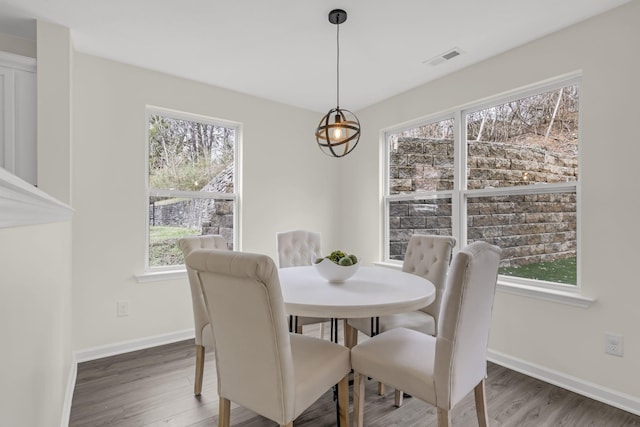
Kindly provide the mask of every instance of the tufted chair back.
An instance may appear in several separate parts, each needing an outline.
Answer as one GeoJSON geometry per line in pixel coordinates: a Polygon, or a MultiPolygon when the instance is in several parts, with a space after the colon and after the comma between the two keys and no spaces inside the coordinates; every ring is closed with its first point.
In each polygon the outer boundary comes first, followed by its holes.
{"type": "MultiPolygon", "coordinates": [[[[312,265],[312,261],[321,256],[321,237],[320,233],[303,230],[291,230],[293,231],[280,232],[276,233],[277,260],[279,268],[285,268],[299,266],[307,266],[312,265]]],[[[330,320],[325,318],[309,317],[296,317],[298,326],[295,332],[302,333],[302,326],[317,323],[321,323],[321,337],[324,337],[324,322],[330,320]]]]}
{"type": "Polygon", "coordinates": [[[319,233],[303,230],[292,230],[294,231],[280,232],[276,233],[277,241],[277,250],[278,264],[280,268],[311,265],[314,258],[321,257],[321,236],[319,233]]]}
{"type": "Polygon", "coordinates": [[[434,302],[421,310],[430,315],[435,319],[437,329],[437,323],[442,297],[446,282],[447,273],[452,254],[452,250],[455,245],[455,238],[448,236],[422,235],[413,234],[409,240],[402,268],[402,271],[417,275],[425,278],[433,283],[436,289],[436,296],[434,302]]]}
{"type": "MultiPolygon", "coordinates": [[[[191,291],[195,329],[195,341],[196,345],[212,345],[211,330],[203,334],[203,332],[208,325],[210,329],[208,316],[202,292],[193,270],[186,266],[191,291]]],[[[226,239],[219,235],[205,235],[201,236],[193,236],[181,238],[178,243],[185,259],[193,250],[200,249],[217,249],[224,250],[228,249],[226,239]]]]}
{"type": "Polygon", "coordinates": [[[213,341],[212,330],[203,295],[202,290],[197,277],[196,272],[189,267],[186,262],[187,256],[195,250],[202,249],[210,249],[227,250],[228,246],[226,241],[221,235],[203,235],[201,236],[192,236],[179,239],[178,244],[184,256],[191,292],[195,331],[196,361],[194,387],[194,395],[199,396],[202,390],[205,355],[205,346],[213,346],[213,341]]]}

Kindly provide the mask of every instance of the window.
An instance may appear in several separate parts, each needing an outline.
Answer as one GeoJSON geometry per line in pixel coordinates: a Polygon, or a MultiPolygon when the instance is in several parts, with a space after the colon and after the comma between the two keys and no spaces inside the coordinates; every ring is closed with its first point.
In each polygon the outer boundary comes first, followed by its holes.
{"type": "Polygon", "coordinates": [[[500,275],[505,279],[516,282],[554,287],[558,285],[576,285],[578,249],[577,220],[578,203],[579,81],[572,79],[453,111],[433,119],[427,119],[409,126],[385,132],[386,161],[385,188],[385,260],[403,260],[409,237],[414,233],[456,236],[458,248],[477,240],[483,240],[503,248],[500,275]]]}
{"type": "Polygon", "coordinates": [[[426,123],[397,133],[388,134],[387,141],[388,163],[388,180],[386,202],[386,211],[388,235],[387,260],[403,260],[409,238],[413,233],[445,235],[452,235],[452,201],[454,186],[454,148],[453,144],[454,118],[446,118],[426,123]]]}
{"type": "Polygon", "coordinates": [[[155,270],[179,268],[185,263],[176,242],[181,237],[194,235],[219,234],[226,238],[231,250],[236,245],[238,233],[237,221],[238,207],[237,165],[238,125],[204,117],[154,108],[147,108],[148,165],[148,213],[147,217],[148,231],[147,270],[155,270]]]}

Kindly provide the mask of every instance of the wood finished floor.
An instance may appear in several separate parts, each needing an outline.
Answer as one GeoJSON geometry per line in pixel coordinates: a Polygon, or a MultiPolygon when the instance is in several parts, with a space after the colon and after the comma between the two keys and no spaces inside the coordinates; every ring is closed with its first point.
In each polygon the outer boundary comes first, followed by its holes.
{"type": "MultiPolygon", "coordinates": [[[[185,341],[79,364],[70,420],[70,427],[93,426],[107,426],[130,427],[149,426],[196,427],[217,425],[218,399],[216,388],[215,367],[212,352],[207,352],[202,397],[193,397],[195,352],[193,341],[185,341]]],[[[640,426],[640,417],[507,369],[490,363],[488,369],[487,391],[488,409],[491,427],[554,427],[558,426],[595,427],[609,427],[640,426]]],[[[401,409],[393,406],[393,390],[388,389],[386,396],[377,396],[375,381],[366,381],[365,426],[376,427],[437,427],[436,411],[431,405],[408,397],[401,409]]],[[[296,427],[323,427],[336,425],[335,405],[332,399],[332,392],[328,392],[298,418],[294,423],[296,427]]],[[[275,423],[232,403],[231,425],[235,427],[274,427],[275,423]]],[[[452,423],[454,427],[477,426],[472,393],[452,411],[452,423]]]]}

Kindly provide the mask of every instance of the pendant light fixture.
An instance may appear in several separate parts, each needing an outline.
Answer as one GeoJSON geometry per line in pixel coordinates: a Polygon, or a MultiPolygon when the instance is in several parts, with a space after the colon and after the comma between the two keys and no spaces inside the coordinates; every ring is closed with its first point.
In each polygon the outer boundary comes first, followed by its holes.
{"type": "Polygon", "coordinates": [[[358,118],[350,111],[345,109],[341,109],[339,105],[339,67],[340,49],[339,42],[339,26],[347,20],[347,13],[341,9],[333,9],[328,16],[329,22],[336,25],[337,29],[337,77],[336,81],[337,85],[337,98],[336,107],[330,110],[321,120],[315,133],[318,145],[325,154],[335,157],[343,157],[350,153],[356,146],[359,140],[360,134],[360,124],[358,118]]]}

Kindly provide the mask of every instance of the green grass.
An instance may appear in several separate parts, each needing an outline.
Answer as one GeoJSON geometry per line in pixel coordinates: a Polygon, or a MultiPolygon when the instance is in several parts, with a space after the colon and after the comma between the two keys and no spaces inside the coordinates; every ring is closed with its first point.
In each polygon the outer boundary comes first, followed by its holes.
{"type": "Polygon", "coordinates": [[[177,240],[182,237],[200,234],[198,230],[181,227],[157,226],[150,226],[149,266],[160,266],[179,265],[184,262],[182,253],[177,244],[177,240]]]}
{"type": "Polygon", "coordinates": [[[153,243],[161,242],[165,240],[174,239],[178,239],[182,237],[196,234],[199,231],[182,227],[156,226],[150,226],[150,241],[153,245],[153,243]]]}
{"type": "Polygon", "coordinates": [[[526,278],[575,285],[577,284],[576,270],[576,257],[559,260],[525,265],[517,267],[504,267],[499,269],[499,274],[510,276],[526,278]]]}

